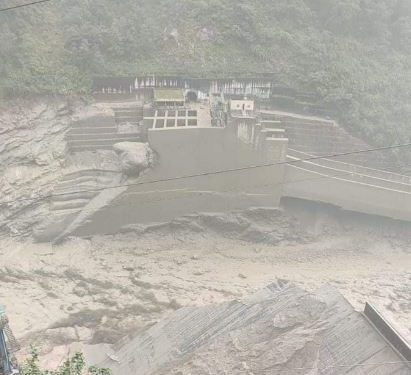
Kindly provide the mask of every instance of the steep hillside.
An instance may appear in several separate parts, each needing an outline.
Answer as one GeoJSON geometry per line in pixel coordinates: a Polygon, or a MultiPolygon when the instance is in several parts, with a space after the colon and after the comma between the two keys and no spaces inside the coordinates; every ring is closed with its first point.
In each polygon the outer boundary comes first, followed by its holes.
{"type": "Polygon", "coordinates": [[[280,84],[302,91],[314,92],[320,103],[324,103],[341,123],[378,144],[402,143],[411,139],[410,121],[411,115],[410,93],[411,81],[411,0],[405,0],[263,0],[252,2],[241,0],[137,0],[75,0],[71,1],[63,0],[20,9],[16,11],[0,13],[0,90],[7,95],[42,92],[75,93],[88,93],[93,75],[130,75],[155,72],[164,74],[181,72],[196,76],[225,76],[231,74],[251,75],[265,73],[275,78],[280,84]]]}

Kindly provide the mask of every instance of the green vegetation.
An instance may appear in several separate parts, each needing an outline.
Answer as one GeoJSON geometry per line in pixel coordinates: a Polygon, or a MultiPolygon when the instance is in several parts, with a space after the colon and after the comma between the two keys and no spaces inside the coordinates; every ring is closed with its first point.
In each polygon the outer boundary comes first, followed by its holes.
{"type": "Polygon", "coordinates": [[[411,114],[411,0],[207,0],[61,0],[0,14],[0,91],[7,95],[20,95],[26,93],[88,93],[93,76],[110,75],[133,75],[153,72],[167,74],[181,73],[203,77],[263,73],[271,75],[282,85],[304,92],[313,92],[319,103],[324,103],[343,124],[378,144],[402,143],[411,139],[411,127],[408,122],[411,114]]]}
{"type": "Polygon", "coordinates": [[[77,353],[71,358],[67,359],[57,370],[53,371],[46,370],[42,370],[39,365],[39,356],[37,350],[33,348],[31,356],[22,366],[20,374],[23,375],[110,375],[111,371],[107,369],[102,369],[94,367],[90,367],[86,372],[85,370],[86,366],[83,354],[77,353]]]}

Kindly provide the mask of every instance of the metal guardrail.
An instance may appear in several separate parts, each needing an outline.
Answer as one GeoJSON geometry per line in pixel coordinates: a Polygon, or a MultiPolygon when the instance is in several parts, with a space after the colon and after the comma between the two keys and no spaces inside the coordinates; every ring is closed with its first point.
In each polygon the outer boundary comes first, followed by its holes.
{"type": "Polygon", "coordinates": [[[406,361],[411,361],[411,346],[391,325],[378,311],[376,308],[367,302],[364,310],[364,314],[367,318],[381,334],[397,351],[406,361]]]}

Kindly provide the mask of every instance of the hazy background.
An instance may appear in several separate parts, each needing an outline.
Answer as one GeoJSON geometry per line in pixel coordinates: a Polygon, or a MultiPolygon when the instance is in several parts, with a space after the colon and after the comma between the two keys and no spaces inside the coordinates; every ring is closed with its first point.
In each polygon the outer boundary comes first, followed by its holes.
{"type": "MultiPolygon", "coordinates": [[[[283,85],[314,96],[319,103],[324,103],[338,121],[377,146],[409,141],[411,134],[409,123],[411,112],[410,96],[411,80],[411,0],[261,0],[252,2],[243,0],[212,0],[208,1],[178,0],[75,0],[70,1],[56,1],[0,14],[0,91],[3,96],[43,93],[90,93],[92,77],[106,75],[123,76],[149,73],[174,74],[182,73],[197,77],[224,77],[235,74],[244,76],[266,73],[283,85]]],[[[17,4],[3,1],[3,7],[17,4]]]]}

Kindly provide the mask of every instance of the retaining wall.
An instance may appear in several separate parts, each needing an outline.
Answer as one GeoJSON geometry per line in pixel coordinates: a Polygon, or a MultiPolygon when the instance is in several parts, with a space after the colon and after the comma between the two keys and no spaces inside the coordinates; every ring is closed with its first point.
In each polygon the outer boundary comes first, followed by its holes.
{"type": "Polygon", "coordinates": [[[121,142],[136,142],[141,141],[141,134],[139,129],[136,125],[134,132],[123,133],[119,132],[118,125],[121,120],[115,118],[110,116],[95,116],[71,124],[70,129],[67,133],[65,138],[69,149],[72,152],[104,150],[112,150],[114,144],[121,142]]]}

